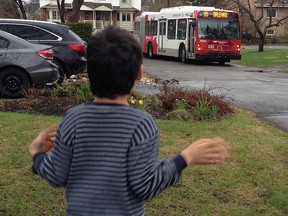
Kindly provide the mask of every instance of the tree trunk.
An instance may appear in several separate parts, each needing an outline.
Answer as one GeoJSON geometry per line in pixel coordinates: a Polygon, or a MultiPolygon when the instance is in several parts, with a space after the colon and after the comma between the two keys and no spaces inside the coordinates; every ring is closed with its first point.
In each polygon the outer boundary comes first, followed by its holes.
{"type": "Polygon", "coordinates": [[[23,19],[27,19],[26,13],[23,6],[22,0],[15,0],[15,1],[19,8],[22,15],[23,19]]]}
{"type": "Polygon", "coordinates": [[[57,4],[60,15],[61,23],[65,23],[65,0],[61,0],[61,2],[60,4],[60,0],[57,0],[57,4]]]}
{"type": "Polygon", "coordinates": [[[258,42],[259,47],[258,50],[259,52],[263,52],[264,50],[265,36],[262,34],[260,34],[259,43],[258,42]]]}
{"type": "Polygon", "coordinates": [[[84,1],[85,0],[73,0],[72,5],[72,10],[67,17],[67,22],[70,23],[75,23],[79,21],[80,15],[80,9],[84,1]]]}

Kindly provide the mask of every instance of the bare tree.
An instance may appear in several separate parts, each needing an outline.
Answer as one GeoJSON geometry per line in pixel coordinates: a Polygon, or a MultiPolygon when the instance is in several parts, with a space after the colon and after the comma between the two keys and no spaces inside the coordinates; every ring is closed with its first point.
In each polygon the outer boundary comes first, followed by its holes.
{"type": "Polygon", "coordinates": [[[272,14],[272,9],[275,8],[280,8],[284,6],[288,6],[288,1],[286,0],[258,0],[255,5],[255,1],[249,0],[229,0],[232,2],[236,4],[242,11],[248,15],[250,19],[253,24],[255,29],[259,36],[258,49],[259,53],[260,52],[264,51],[264,47],[265,37],[268,29],[272,27],[278,27],[282,25],[286,23],[284,22],[288,20],[288,15],[286,12],[285,16],[281,17],[274,18],[272,14]],[[266,14],[267,16],[268,14],[269,18],[268,22],[266,22],[266,14]],[[267,9],[268,10],[267,15],[266,13],[267,9]],[[259,13],[256,12],[259,11],[259,13]]]}
{"type": "Polygon", "coordinates": [[[19,12],[18,7],[14,0],[0,0],[0,11],[1,17],[6,18],[19,18],[21,17],[19,12]]]}
{"type": "Polygon", "coordinates": [[[61,23],[65,23],[65,0],[61,0],[61,3],[60,0],[57,0],[57,6],[59,11],[61,22],[61,23]]]}
{"type": "Polygon", "coordinates": [[[18,7],[20,11],[23,18],[23,19],[27,19],[26,13],[24,9],[22,0],[14,0],[14,1],[18,7]]]}
{"type": "Polygon", "coordinates": [[[83,4],[84,0],[73,0],[72,5],[72,10],[67,17],[67,22],[73,23],[74,22],[78,22],[80,17],[80,9],[83,4]]]}

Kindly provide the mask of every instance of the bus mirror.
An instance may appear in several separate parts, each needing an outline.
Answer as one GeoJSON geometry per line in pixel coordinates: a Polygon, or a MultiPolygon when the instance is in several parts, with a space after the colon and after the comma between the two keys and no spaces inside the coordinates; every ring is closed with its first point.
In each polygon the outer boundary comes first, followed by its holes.
{"type": "Polygon", "coordinates": [[[196,27],[197,23],[194,21],[190,21],[190,25],[194,28],[196,27]]]}

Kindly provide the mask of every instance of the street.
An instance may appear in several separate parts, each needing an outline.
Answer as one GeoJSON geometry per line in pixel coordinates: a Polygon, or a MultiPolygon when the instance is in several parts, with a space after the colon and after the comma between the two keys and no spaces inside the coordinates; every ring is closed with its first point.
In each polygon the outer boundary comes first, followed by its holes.
{"type": "MultiPolygon", "coordinates": [[[[144,69],[145,73],[155,76],[161,79],[167,80],[174,79],[179,80],[180,86],[199,89],[207,88],[213,88],[213,94],[218,94],[222,92],[226,92],[226,96],[233,98],[232,104],[239,108],[254,112],[259,118],[275,125],[285,131],[288,131],[288,73],[279,72],[278,68],[271,68],[267,69],[243,66],[231,63],[221,66],[215,63],[203,64],[197,63],[188,63],[186,64],[179,62],[172,58],[162,58],[152,59],[144,58],[144,69]]],[[[156,91],[155,88],[150,88],[150,91],[156,91]]]]}

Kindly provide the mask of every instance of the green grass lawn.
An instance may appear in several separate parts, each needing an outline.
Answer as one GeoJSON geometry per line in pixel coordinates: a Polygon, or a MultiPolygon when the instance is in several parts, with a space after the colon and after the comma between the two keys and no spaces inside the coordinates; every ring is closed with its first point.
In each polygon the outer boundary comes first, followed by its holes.
{"type": "Polygon", "coordinates": [[[242,57],[241,60],[236,60],[232,61],[233,63],[250,66],[261,66],[268,67],[282,65],[288,65],[288,49],[276,49],[272,48],[270,49],[266,47],[263,52],[258,52],[258,49],[242,49],[241,52],[242,57]]]}
{"type": "MultiPolygon", "coordinates": [[[[226,216],[255,215],[268,216],[281,216],[288,215],[288,148],[288,134],[256,119],[252,114],[238,110],[233,116],[219,121],[186,122],[162,120],[157,120],[157,124],[160,130],[161,139],[160,150],[162,157],[172,157],[198,138],[207,137],[222,137],[231,143],[232,149],[231,154],[233,158],[223,165],[211,166],[196,165],[185,169],[179,183],[165,191],[158,197],[146,203],[146,214],[158,216],[166,215],[170,216],[179,215],[213,216],[217,215],[226,216]]],[[[31,158],[27,151],[28,145],[40,130],[53,123],[59,123],[60,117],[1,112],[0,114],[0,215],[11,216],[65,215],[65,190],[51,187],[41,178],[31,173],[31,158]]]]}

